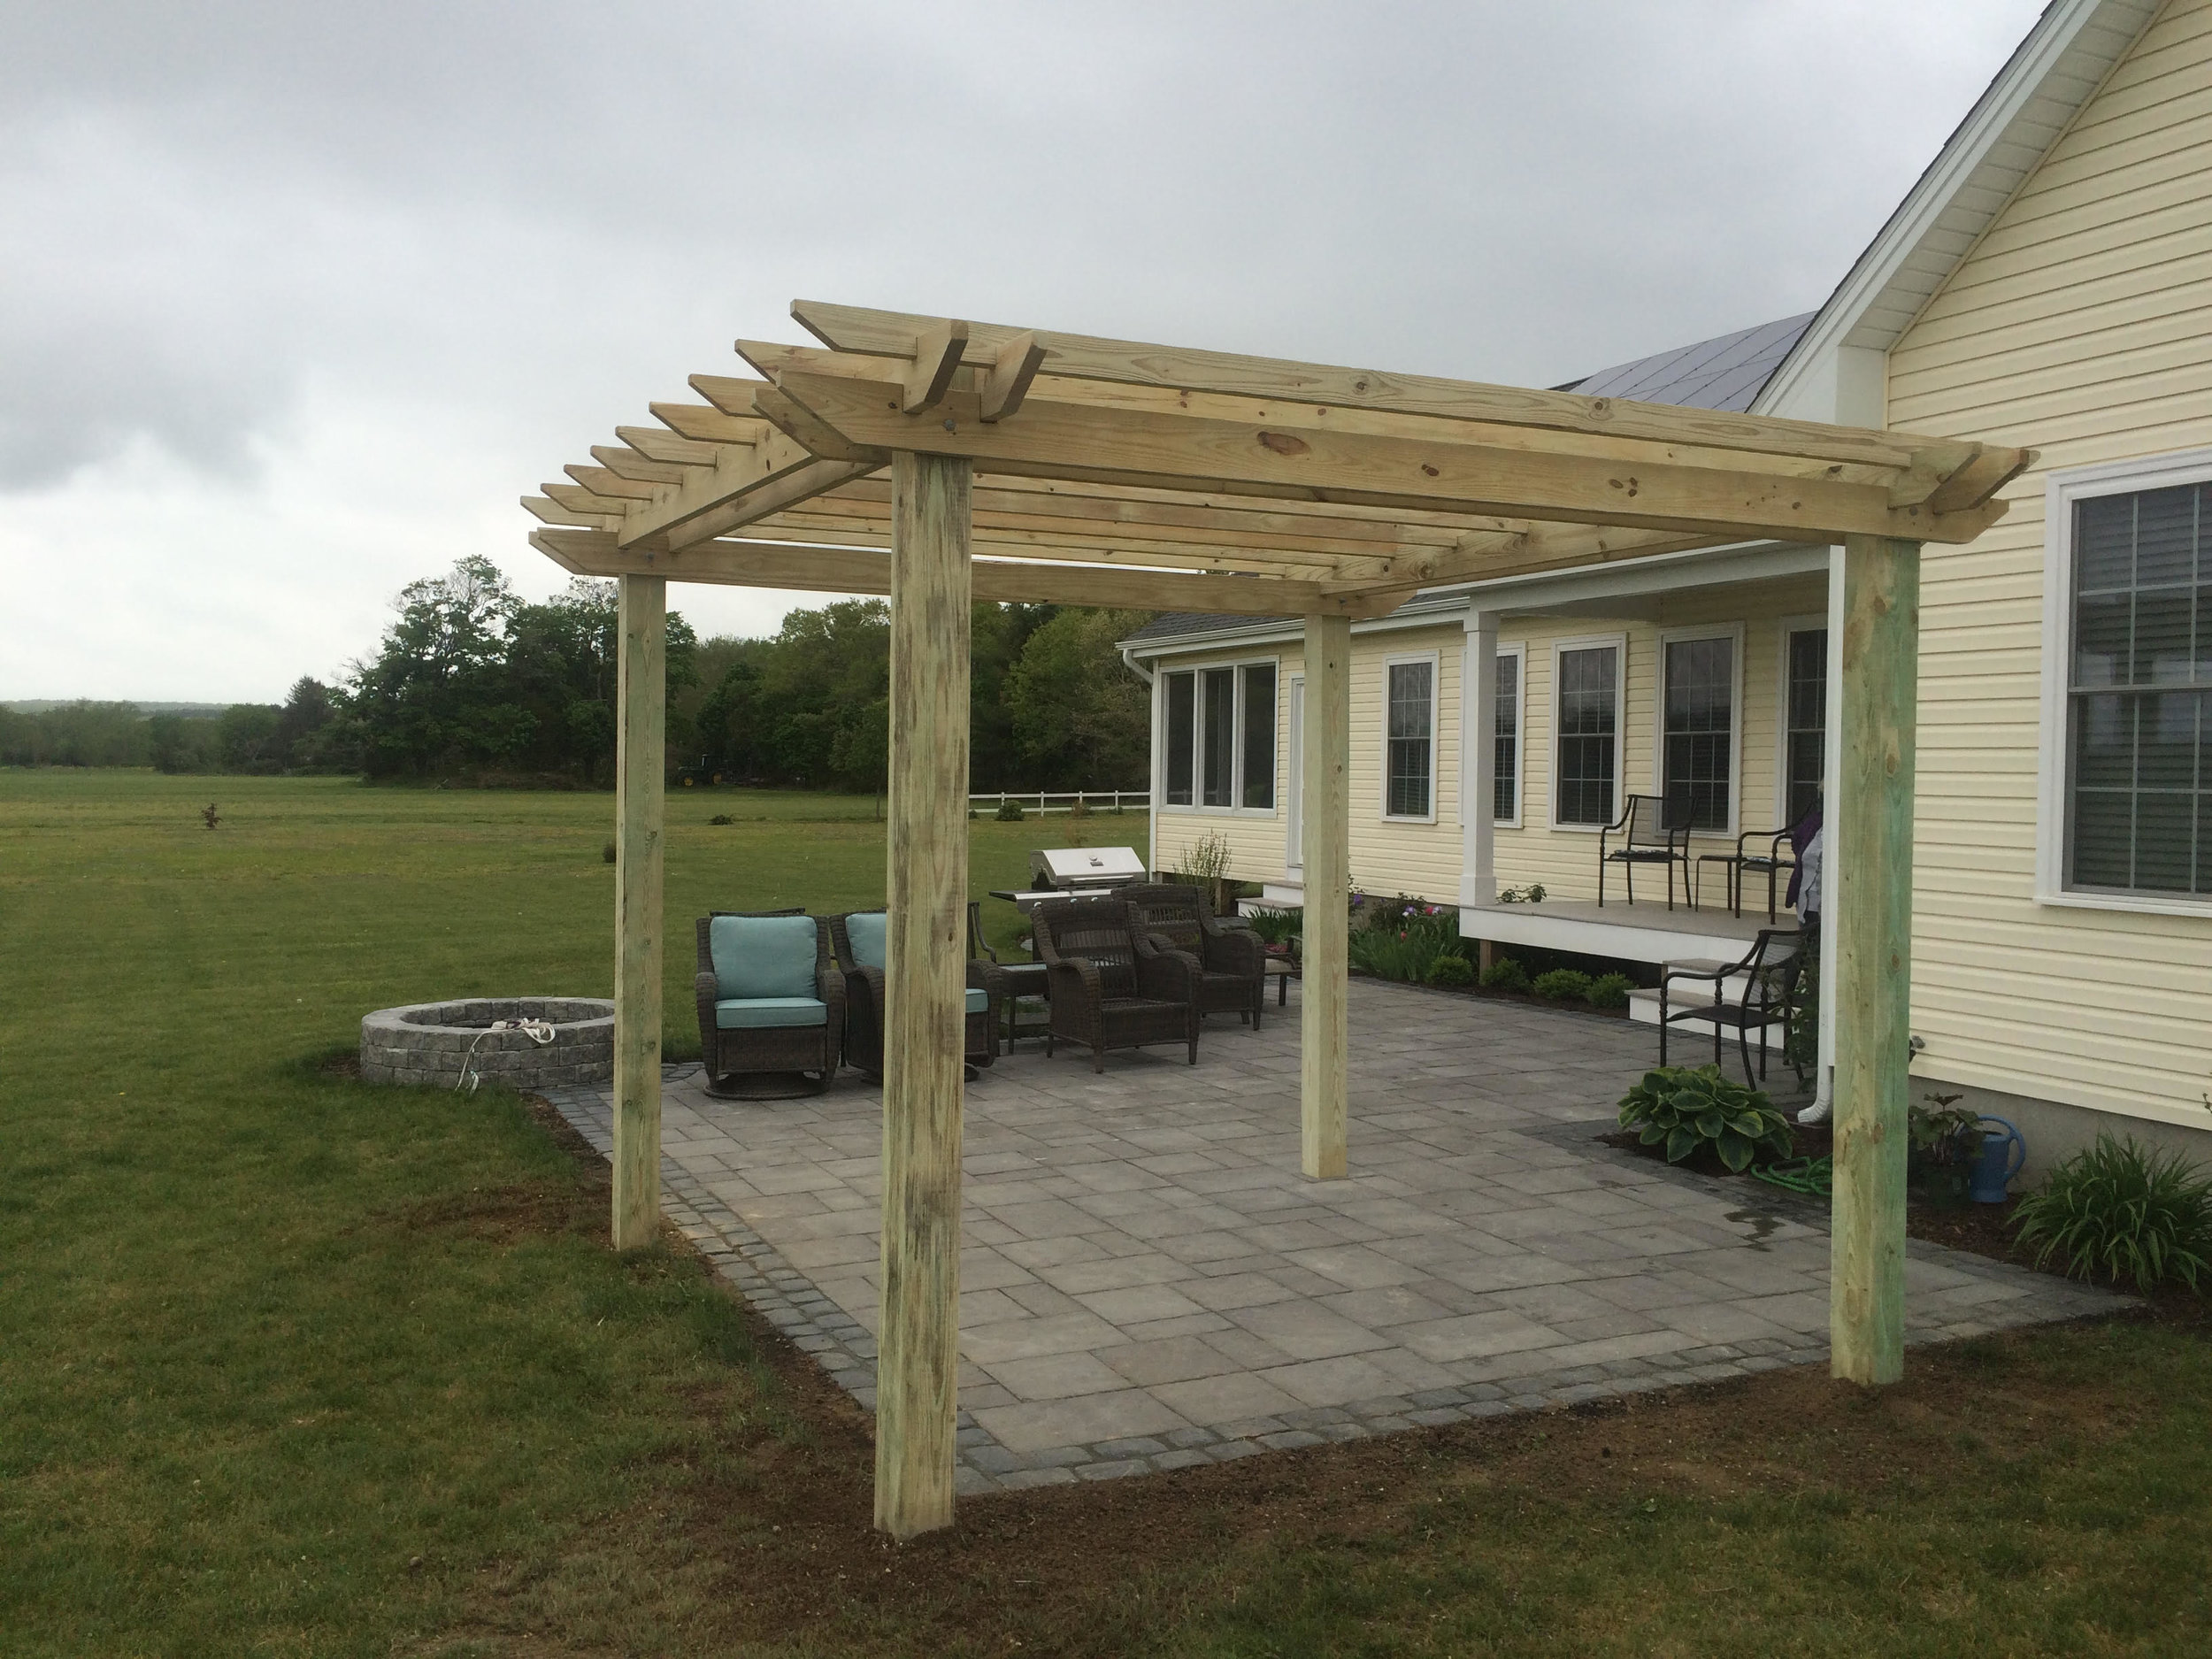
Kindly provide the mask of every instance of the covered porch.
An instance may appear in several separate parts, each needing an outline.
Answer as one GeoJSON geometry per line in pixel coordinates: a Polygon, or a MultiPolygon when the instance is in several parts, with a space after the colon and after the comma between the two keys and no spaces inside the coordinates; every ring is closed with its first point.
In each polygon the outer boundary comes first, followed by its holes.
{"type": "MultiPolygon", "coordinates": [[[[878,1524],[900,1538],[950,1522],[954,1488],[963,1195],[962,1041],[970,607],[981,598],[1303,618],[1305,688],[1301,787],[1303,879],[1310,894],[1348,890],[1349,624],[1442,584],[1586,567],[1754,539],[1844,548],[1842,816],[1853,851],[1834,910],[1840,937],[1835,1263],[1828,1308],[1836,1373],[1867,1384],[1901,1371],[1906,1004],[1918,557],[1923,541],[1969,541],[2004,511],[1993,493],[2031,459],[2026,451],[1939,439],[1171,348],[803,302],[793,311],[823,347],[737,342],[761,380],[693,376],[704,404],[652,404],[661,426],[627,426],[525,505],[546,524],[533,542],[573,572],[618,578],[621,594],[613,1240],[623,1248],[649,1241],[660,1217],[664,613],[669,580],[889,595],[892,614],[885,1083],[882,1098],[876,1388],[878,1524]]],[[[1297,1120],[1301,1179],[1350,1179],[1345,910],[1308,906],[1297,1120]]]]}

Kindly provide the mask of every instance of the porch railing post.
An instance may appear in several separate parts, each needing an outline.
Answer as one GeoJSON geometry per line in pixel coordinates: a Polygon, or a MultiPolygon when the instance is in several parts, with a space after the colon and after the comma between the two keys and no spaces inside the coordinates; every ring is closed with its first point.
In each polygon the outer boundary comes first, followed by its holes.
{"type": "Polygon", "coordinates": [[[1831,1331],[1833,1375],[1863,1384],[1892,1383],[1901,1376],[1909,1046],[1912,858],[1916,729],[1919,543],[1855,535],[1847,540],[1840,695],[1842,758],[1832,818],[1840,826],[1837,859],[1824,873],[1824,909],[1836,931],[1836,1064],[1831,1331]]]}

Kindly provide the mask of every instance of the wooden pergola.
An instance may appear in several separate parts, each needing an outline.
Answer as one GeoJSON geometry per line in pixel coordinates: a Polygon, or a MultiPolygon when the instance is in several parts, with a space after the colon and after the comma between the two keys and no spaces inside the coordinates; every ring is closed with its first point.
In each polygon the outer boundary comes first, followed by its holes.
{"type": "Polygon", "coordinates": [[[572,572],[618,579],[621,616],[613,1231],[618,1248],[648,1242],[658,1221],[666,583],[671,580],[889,595],[892,618],[887,872],[888,937],[876,1487],[877,1525],[902,1539],[951,1520],[955,1447],[971,602],[988,599],[1304,618],[1303,824],[1306,892],[1301,1157],[1310,1179],[1347,1174],[1346,905],[1348,866],[1350,621],[1390,612],[1419,588],[1769,537],[1846,549],[1839,797],[1829,815],[1838,970],[1832,1333],[1835,1375],[1870,1385],[1901,1375],[1910,893],[1920,544],[1969,542],[2004,511],[1993,493],[2030,463],[2032,452],[1977,442],[1261,358],[799,301],[792,314],[821,344],[735,343],[758,378],[692,375],[700,403],[650,404],[658,425],[626,426],[524,504],[545,523],[531,542],[572,572]]]}

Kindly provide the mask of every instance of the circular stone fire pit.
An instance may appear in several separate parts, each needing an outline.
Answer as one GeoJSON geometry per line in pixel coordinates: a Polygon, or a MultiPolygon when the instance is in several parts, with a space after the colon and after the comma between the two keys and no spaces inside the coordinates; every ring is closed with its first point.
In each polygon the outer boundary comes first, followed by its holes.
{"type": "Polygon", "coordinates": [[[610,1081],[612,1071],[613,1003],[599,999],[529,997],[507,999],[472,999],[390,1008],[369,1014],[363,1018],[359,1055],[360,1075],[365,1082],[452,1087],[457,1082],[465,1059],[486,1082],[524,1089],[610,1081]],[[541,1045],[521,1030],[491,1031],[496,1020],[549,1022],[554,1029],[553,1041],[541,1045]]]}

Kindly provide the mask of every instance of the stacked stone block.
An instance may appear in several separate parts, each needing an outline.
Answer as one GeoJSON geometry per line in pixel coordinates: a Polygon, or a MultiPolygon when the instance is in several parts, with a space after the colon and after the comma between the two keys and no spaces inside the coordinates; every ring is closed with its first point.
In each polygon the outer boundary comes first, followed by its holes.
{"type": "Polygon", "coordinates": [[[613,1004],[600,999],[529,997],[501,999],[473,999],[397,1007],[373,1012],[363,1018],[359,1056],[361,1078],[368,1082],[453,1087],[467,1063],[487,1084],[529,1090],[607,1083],[612,1076],[613,1004]],[[554,1027],[553,1041],[541,1045],[520,1030],[493,1031],[488,1028],[499,1021],[545,1021],[554,1027]]]}

